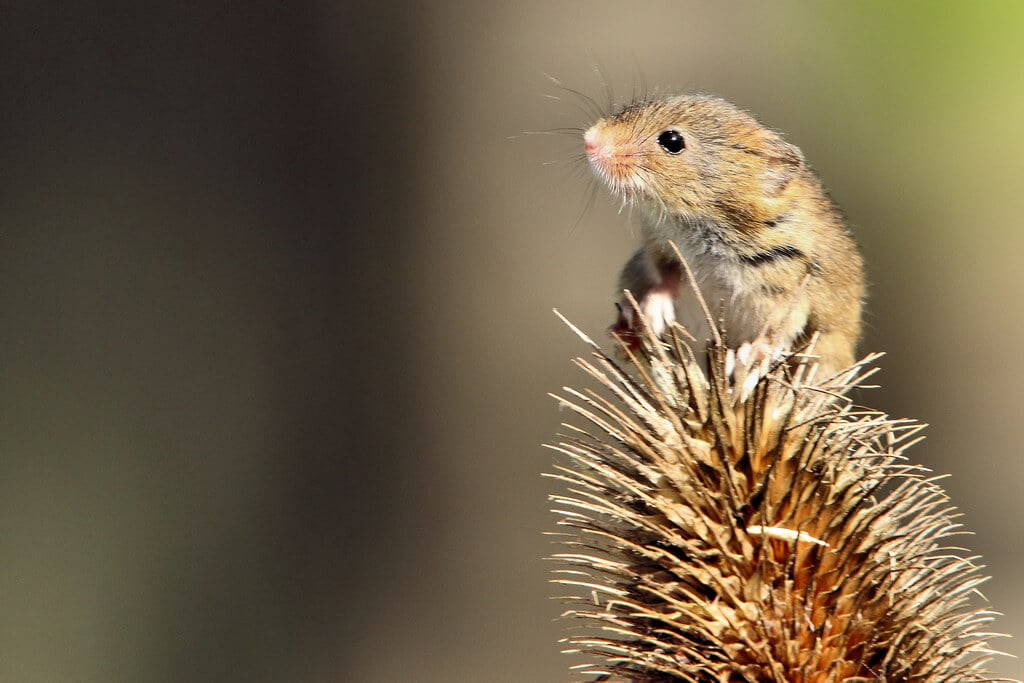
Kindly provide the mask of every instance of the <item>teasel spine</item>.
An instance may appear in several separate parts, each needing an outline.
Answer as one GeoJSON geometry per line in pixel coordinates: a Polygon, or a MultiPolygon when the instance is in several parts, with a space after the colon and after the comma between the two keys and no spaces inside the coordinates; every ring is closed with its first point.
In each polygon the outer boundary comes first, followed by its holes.
{"type": "Polygon", "coordinates": [[[963,531],[948,497],[928,470],[908,462],[903,452],[920,439],[921,424],[855,406],[849,395],[874,373],[875,354],[832,378],[817,378],[813,347],[745,367],[728,348],[724,329],[709,344],[704,368],[688,333],[676,324],[661,341],[647,334],[637,354],[622,344],[620,362],[563,318],[591,349],[591,357],[574,360],[602,391],[566,389],[556,399],[587,426],[568,424],[560,442],[551,446],[561,456],[551,476],[564,488],[551,496],[561,526],[555,583],[572,589],[564,616],[583,629],[565,639],[565,650],[591,658],[573,670],[580,680],[732,682],[1009,681],[986,673],[986,665],[998,652],[988,646],[992,617],[977,589],[985,580],[977,557],[947,543],[963,531]]]}

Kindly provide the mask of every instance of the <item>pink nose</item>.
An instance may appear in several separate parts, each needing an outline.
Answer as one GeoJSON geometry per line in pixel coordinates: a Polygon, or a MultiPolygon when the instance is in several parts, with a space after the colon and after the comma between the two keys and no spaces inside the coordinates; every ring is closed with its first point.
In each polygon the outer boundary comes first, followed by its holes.
{"type": "Polygon", "coordinates": [[[594,153],[600,146],[599,141],[599,137],[595,129],[591,128],[586,132],[584,136],[585,150],[588,155],[594,153]]]}

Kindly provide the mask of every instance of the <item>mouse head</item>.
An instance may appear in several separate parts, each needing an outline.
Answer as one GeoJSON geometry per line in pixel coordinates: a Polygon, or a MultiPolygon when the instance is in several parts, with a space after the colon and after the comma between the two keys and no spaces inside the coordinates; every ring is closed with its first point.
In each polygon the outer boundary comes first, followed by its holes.
{"type": "Polygon", "coordinates": [[[775,204],[789,183],[804,166],[801,152],[773,132],[761,126],[752,116],[721,99],[708,96],[679,96],[631,104],[615,115],[598,121],[583,135],[589,164],[616,196],[628,203],[662,217],[679,217],[685,220],[710,220],[740,228],[750,221],[764,220],[762,215],[776,210],[775,204]]]}

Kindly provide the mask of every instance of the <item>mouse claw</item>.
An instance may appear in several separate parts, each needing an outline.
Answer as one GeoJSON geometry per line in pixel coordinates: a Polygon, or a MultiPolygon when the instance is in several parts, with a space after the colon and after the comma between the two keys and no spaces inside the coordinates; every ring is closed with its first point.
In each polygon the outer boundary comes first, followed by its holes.
{"type": "MultiPolygon", "coordinates": [[[[642,346],[642,340],[639,329],[635,323],[637,322],[634,309],[628,301],[616,302],[617,316],[615,321],[608,329],[608,333],[622,344],[630,352],[636,353],[642,346]]],[[[622,357],[627,355],[624,350],[620,349],[622,357]]]]}
{"type": "Polygon", "coordinates": [[[774,361],[778,360],[783,353],[783,349],[772,346],[766,338],[762,337],[749,342],[742,343],[735,351],[730,350],[727,359],[727,369],[740,393],[744,401],[753,391],[760,379],[769,372],[774,361]]]}
{"type": "Polygon", "coordinates": [[[655,338],[660,338],[676,320],[673,293],[664,289],[652,289],[638,300],[640,316],[629,300],[625,299],[615,304],[618,314],[615,322],[609,329],[610,333],[625,343],[630,350],[637,351],[642,345],[642,339],[645,328],[649,327],[655,338]]]}

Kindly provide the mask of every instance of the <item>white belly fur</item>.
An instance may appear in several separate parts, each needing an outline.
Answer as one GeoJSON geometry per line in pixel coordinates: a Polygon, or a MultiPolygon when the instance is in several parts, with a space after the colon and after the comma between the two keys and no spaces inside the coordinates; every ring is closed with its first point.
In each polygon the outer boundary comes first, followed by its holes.
{"type": "MultiPolygon", "coordinates": [[[[766,333],[772,346],[788,348],[805,327],[809,313],[806,297],[798,297],[796,301],[784,304],[762,291],[763,277],[753,268],[702,250],[687,249],[683,252],[691,269],[713,319],[722,321],[728,346],[735,348],[746,342],[753,342],[766,333]]],[[[711,338],[711,332],[704,313],[691,288],[684,278],[676,305],[677,319],[701,343],[711,338]]]]}

